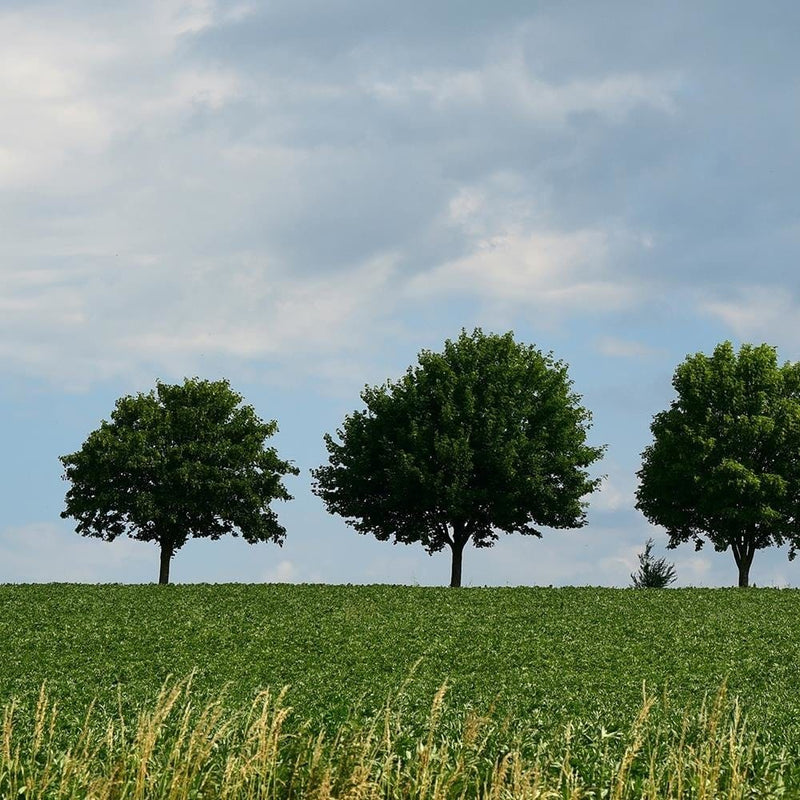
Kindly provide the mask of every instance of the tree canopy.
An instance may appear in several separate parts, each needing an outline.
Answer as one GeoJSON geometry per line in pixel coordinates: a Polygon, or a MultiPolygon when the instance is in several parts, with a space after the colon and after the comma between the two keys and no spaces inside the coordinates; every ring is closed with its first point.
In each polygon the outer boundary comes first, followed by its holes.
{"type": "Polygon", "coordinates": [[[730,341],[717,345],[712,356],[699,353],[688,357],[675,371],[673,385],[678,395],[668,409],[657,414],[652,423],[653,442],[643,451],[636,505],[651,522],[665,527],[670,537],[669,548],[691,540],[699,550],[707,539],[720,552],[731,549],[739,572],[739,586],[749,585],[749,572],[756,550],[790,543],[789,558],[794,558],[800,535],[798,512],[800,489],[800,363],[778,364],[775,347],[742,345],[737,355],[730,341]]]}
{"type": "Polygon", "coordinates": [[[565,365],[531,346],[516,343],[512,334],[486,335],[478,328],[470,335],[463,331],[456,341],[447,340],[441,354],[425,350],[399,380],[364,389],[360,395],[367,409],[347,415],[336,437],[325,435],[329,463],[313,471],[313,491],[323,499],[329,511],[345,518],[358,532],[398,543],[421,543],[431,555],[449,546],[452,552],[451,586],[461,586],[463,548],[470,540],[478,548],[493,546],[500,532],[542,536],[537,527],[573,528],[585,525],[585,495],[597,489],[600,479],[591,479],[585,469],[601,456],[604,448],[585,444],[591,417],[571,388],[565,365]]]}
{"type": "Polygon", "coordinates": [[[109,420],[91,433],[78,452],[61,457],[65,479],[71,483],[61,517],[77,519],[76,533],[111,541],[124,533],[138,540],[156,542],[161,549],[159,583],[168,583],[170,560],[190,537],[220,538],[224,534],[240,535],[250,543],[270,541],[282,544],[286,533],[269,504],[273,499],[292,500],[281,480],[285,474],[298,474],[298,470],[263,443],[277,431],[276,421],[263,422],[226,381],[187,379],[180,385],[157,384],[155,391],[119,398],[109,420]]]}

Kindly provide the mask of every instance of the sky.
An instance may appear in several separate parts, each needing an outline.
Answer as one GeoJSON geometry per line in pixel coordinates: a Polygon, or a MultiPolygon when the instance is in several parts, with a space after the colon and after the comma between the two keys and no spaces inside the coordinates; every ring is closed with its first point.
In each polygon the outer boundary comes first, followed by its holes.
{"type": "MultiPolygon", "coordinates": [[[[66,488],[58,456],[76,451],[122,396],[188,377],[226,378],[263,419],[277,419],[281,432],[270,442],[302,471],[285,482],[295,500],[274,505],[288,536],[282,548],[234,539],[189,541],[172,561],[175,582],[307,582],[447,585],[450,554],[376,541],[349,528],[312,494],[309,470],[327,460],[322,437],[361,405],[360,389],[401,375],[423,348],[439,350],[463,328],[505,333],[567,362],[574,389],[594,415],[589,442],[609,446],[592,474],[608,476],[590,500],[586,527],[534,537],[502,536],[493,549],[465,551],[463,585],[627,585],[648,536],[676,568],[678,586],[733,586],[737,575],[732,555],[686,545],[667,551],[667,536],[633,508],[637,472],[653,415],[670,404],[674,369],[689,353],[710,352],[722,340],[774,344],[781,360],[800,360],[800,53],[800,5],[794,2],[579,2],[320,0],[137,0],[62,2],[2,0],[0,21],[0,582],[152,582],[158,578],[158,549],[124,537],[110,543],[80,537],[61,516],[66,488]]],[[[786,548],[757,552],[750,581],[760,586],[800,587],[800,560],[789,563],[786,548]]]]}

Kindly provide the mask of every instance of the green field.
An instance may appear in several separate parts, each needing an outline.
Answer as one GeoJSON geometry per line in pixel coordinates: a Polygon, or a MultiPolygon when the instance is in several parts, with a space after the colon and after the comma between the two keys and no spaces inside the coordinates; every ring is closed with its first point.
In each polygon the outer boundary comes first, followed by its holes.
{"type": "Polygon", "coordinates": [[[97,725],[121,718],[133,724],[142,708],[152,704],[168,676],[181,679],[193,672],[192,695],[196,707],[223,694],[226,714],[248,709],[261,689],[289,686],[284,702],[293,708],[286,729],[335,732],[369,726],[391,699],[393,714],[402,719],[401,736],[412,742],[428,736],[431,703],[440,685],[448,684],[437,735],[457,739],[469,711],[492,719],[484,756],[490,761],[510,747],[530,756],[557,744],[563,749],[566,725],[572,740],[569,763],[590,782],[607,778],[597,759],[598,748],[610,749],[609,765],[620,761],[645,693],[654,697],[648,746],[656,747],[664,731],[677,731],[689,719],[700,719],[703,703],[726,683],[725,715],[738,697],[760,768],[783,772],[773,796],[800,796],[800,720],[800,591],[763,589],[618,590],[595,588],[515,588],[451,589],[381,586],[257,585],[139,586],[28,585],[0,587],[0,705],[18,699],[19,736],[26,736],[42,683],[59,710],[53,726],[53,747],[66,747],[83,724],[89,702],[94,699],[97,725]]]}

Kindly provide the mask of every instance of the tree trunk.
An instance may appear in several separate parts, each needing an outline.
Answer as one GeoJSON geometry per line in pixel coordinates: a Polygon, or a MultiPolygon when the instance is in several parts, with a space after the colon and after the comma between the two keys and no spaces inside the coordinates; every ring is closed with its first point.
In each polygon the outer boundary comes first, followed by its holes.
{"type": "Polygon", "coordinates": [[[741,588],[745,588],[749,587],[749,573],[753,557],[751,553],[749,557],[745,557],[737,564],[739,577],[738,582],[738,586],[741,588]]]}
{"type": "Polygon", "coordinates": [[[159,585],[165,585],[169,583],[169,574],[171,557],[173,556],[171,545],[161,542],[160,558],[159,585]]]}
{"type": "Polygon", "coordinates": [[[734,557],[738,568],[738,585],[741,589],[749,587],[749,572],[753,560],[755,549],[744,544],[740,547],[733,546],[734,557]]]}
{"type": "Polygon", "coordinates": [[[450,588],[457,588],[461,587],[462,571],[462,563],[463,551],[469,537],[464,538],[464,536],[454,535],[452,543],[450,545],[452,553],[451,573],[450,588]]]}

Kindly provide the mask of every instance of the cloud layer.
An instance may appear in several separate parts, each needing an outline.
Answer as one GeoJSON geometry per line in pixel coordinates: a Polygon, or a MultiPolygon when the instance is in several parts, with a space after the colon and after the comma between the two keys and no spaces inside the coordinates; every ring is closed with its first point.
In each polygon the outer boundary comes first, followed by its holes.
{"type": "Polygon", "coordinates": [[[561,78],[548,75],[530,56],[530,43],[547,19],[537,21],[512,5],[490,16],[478,11],[450,30],[455,7],[429,13],[430,28],[414,14],[383,8],[396,24],[354,2],[332,18],[325,9],[204,2],[130,3],[105,10],[46,4],[4,12],[0,101],[6,118],[16,120],[0,134],[0,219],[13,234],[2,242],[0,355],[7,368],[65,383],[117,378],[140,365],[175,373],[197,368],[199,353],[210,361],[295,360],[312,350],[324,357],[403,327],[408,306],[434,306],[451,290],[490,302],[542,309],[559,318],[591,307],[612,312],[635,301],[638,289],[618,266],[639,252],[643,234],[618,216],[561,224],[553,177],[588,157],[577,133],[588,127],[601,142],[648,119],[670,127],[680,110],[681,69],[654,65],[635,70],[622,64],[561,78]]]}

